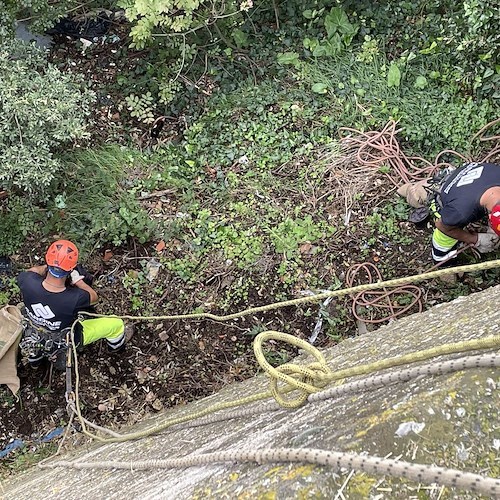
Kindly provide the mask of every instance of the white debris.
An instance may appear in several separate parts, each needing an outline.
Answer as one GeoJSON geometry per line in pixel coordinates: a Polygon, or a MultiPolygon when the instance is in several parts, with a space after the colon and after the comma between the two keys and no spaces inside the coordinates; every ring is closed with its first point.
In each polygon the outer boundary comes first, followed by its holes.
{"type": "Polygon", "coordinates": [[[411,432],[418,434],[425,428],[425,423],[419,423],[412,421],[408,422],[405,422],[400,424],[395,434],[399,437],[403,437],[407,435],[411,432]]]}

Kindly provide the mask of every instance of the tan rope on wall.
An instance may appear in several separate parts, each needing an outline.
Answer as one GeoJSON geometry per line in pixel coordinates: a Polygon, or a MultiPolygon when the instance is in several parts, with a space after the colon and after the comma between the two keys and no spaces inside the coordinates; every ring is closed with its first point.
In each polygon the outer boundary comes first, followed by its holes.
{"type": "Polygon", "coordinates": [[[209,465],[220,462],[255,462],[259,464],[282,462],[292,463],[301,462],[329,466],[338,471],[343,468],[361,471],[372,474],[405,478],[421,483],[431,484],[435,483],[495,497],[500,494],[500,480],[457,470],[428,465],[416,464],[373,456],[367,456],[306,448],[299,449],[285,448],[278,449],[250,450],[230,450],[178,458],[158,460],[130,461],[103,461],[95,462],[61,461],[44,466],[50,468],[61,467],[79,469],[118,469],[132,471],[155,469],[183,468],[204,465],[209,465]]]}

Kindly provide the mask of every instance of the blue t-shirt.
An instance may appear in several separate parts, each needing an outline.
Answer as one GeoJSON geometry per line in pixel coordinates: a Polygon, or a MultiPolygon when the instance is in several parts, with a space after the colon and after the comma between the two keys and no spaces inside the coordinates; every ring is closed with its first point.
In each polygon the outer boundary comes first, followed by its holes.
{"type": "Polygon", "coordinates": [[[486,214],[486,210],[480,204],[480,199],[486,190],[495,186],[500,186],[500,165],[488,163],[469,163],[457,169],[444,184],[440,192],[442,207],[440,210],[441,220],[446,226],[461,227],[465,227],[468,223],[476,222],[483,218],[486,214]]]}
{"type": "Polygon", "coordinates": [[[45,328],[52,331],[57,331],[70,327],[76,318],[78,312],[89,308],[90,304],[90,294],[86,291],[74,286],[68,286],[64,291],[57,293],[48,291],[43,287],[42,283],[45,277],[31,271],[26,271],[19,274],[17,279],[25,306],[28,317],[34,324],[45,328]]]}

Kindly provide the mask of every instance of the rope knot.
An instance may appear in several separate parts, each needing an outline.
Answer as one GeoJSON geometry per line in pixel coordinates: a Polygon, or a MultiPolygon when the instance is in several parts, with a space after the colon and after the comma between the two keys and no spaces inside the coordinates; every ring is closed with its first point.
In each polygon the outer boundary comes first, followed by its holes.
{"type": "Polygon", "coordinates": [[[307,401],[308,395],[317,392],[327,384],[331,371],[320,351],[305,341],[291,335],[273,331],[268,331],[258,334],[254,341],[254,353],[260,365],[270,377],[270,388],[272,395],[280,406],[287,408],[296,408],[301,406],[307,401]],[[264,342],[271,339],[279,340],[303,349],[317,360],[305,366],[287,363],[275,368],[265,358],[262,348],[264,342]],[[298,397],[286,399],[283,395],[293,391],[299,391],[298,397]],[[281,387],[277,386],[279,381],[283,382],[285,385],[281,387]]]}

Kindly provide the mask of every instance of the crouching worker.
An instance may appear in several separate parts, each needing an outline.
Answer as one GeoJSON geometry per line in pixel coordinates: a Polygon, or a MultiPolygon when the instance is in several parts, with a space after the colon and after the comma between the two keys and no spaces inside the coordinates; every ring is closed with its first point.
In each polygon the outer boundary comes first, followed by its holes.
{"type": "MultiPolygon", "coordinates": [[[[69,240],[58,240],[50,245],[45,256],[46,265],[35,266],[19,274],[18,281],[24,305],[23,312],[26,322],[20,346],[23,353],[27,355],[31,366],[36,367],[46,358],[53,362],[56,368],[63,370],[66,362],[67,336],[80,311],[88,311],[98,300],[97,292],[84,280],[85,276],[76,270],[78,262],[78,248],[69,240]]],[[[127,325],[127,332],[122,320],[118,318],[97,318],[80,320],[74,327],[74,341],[77,349],[104,338],[111,352],[120,352],[123,348],[127,337],[131,336],[133,324],[127,325]]]]}
{"type": "Polygon", "coordinates": [[[481,253],[487,253],[498,249],[500,242],[500,165],[487,163],[468,163],[457,169],[446,178],[439,192],[436,196],[435,217],[435,227],[432,238],[432,259],[437,263],[453,258],[460,242],[473,245],[481,253]],[[478,233],[467,230],[466,226],[471,223],[478,222],[487,215],[489,220],[489,227],[486,233],[478,233]]]}

